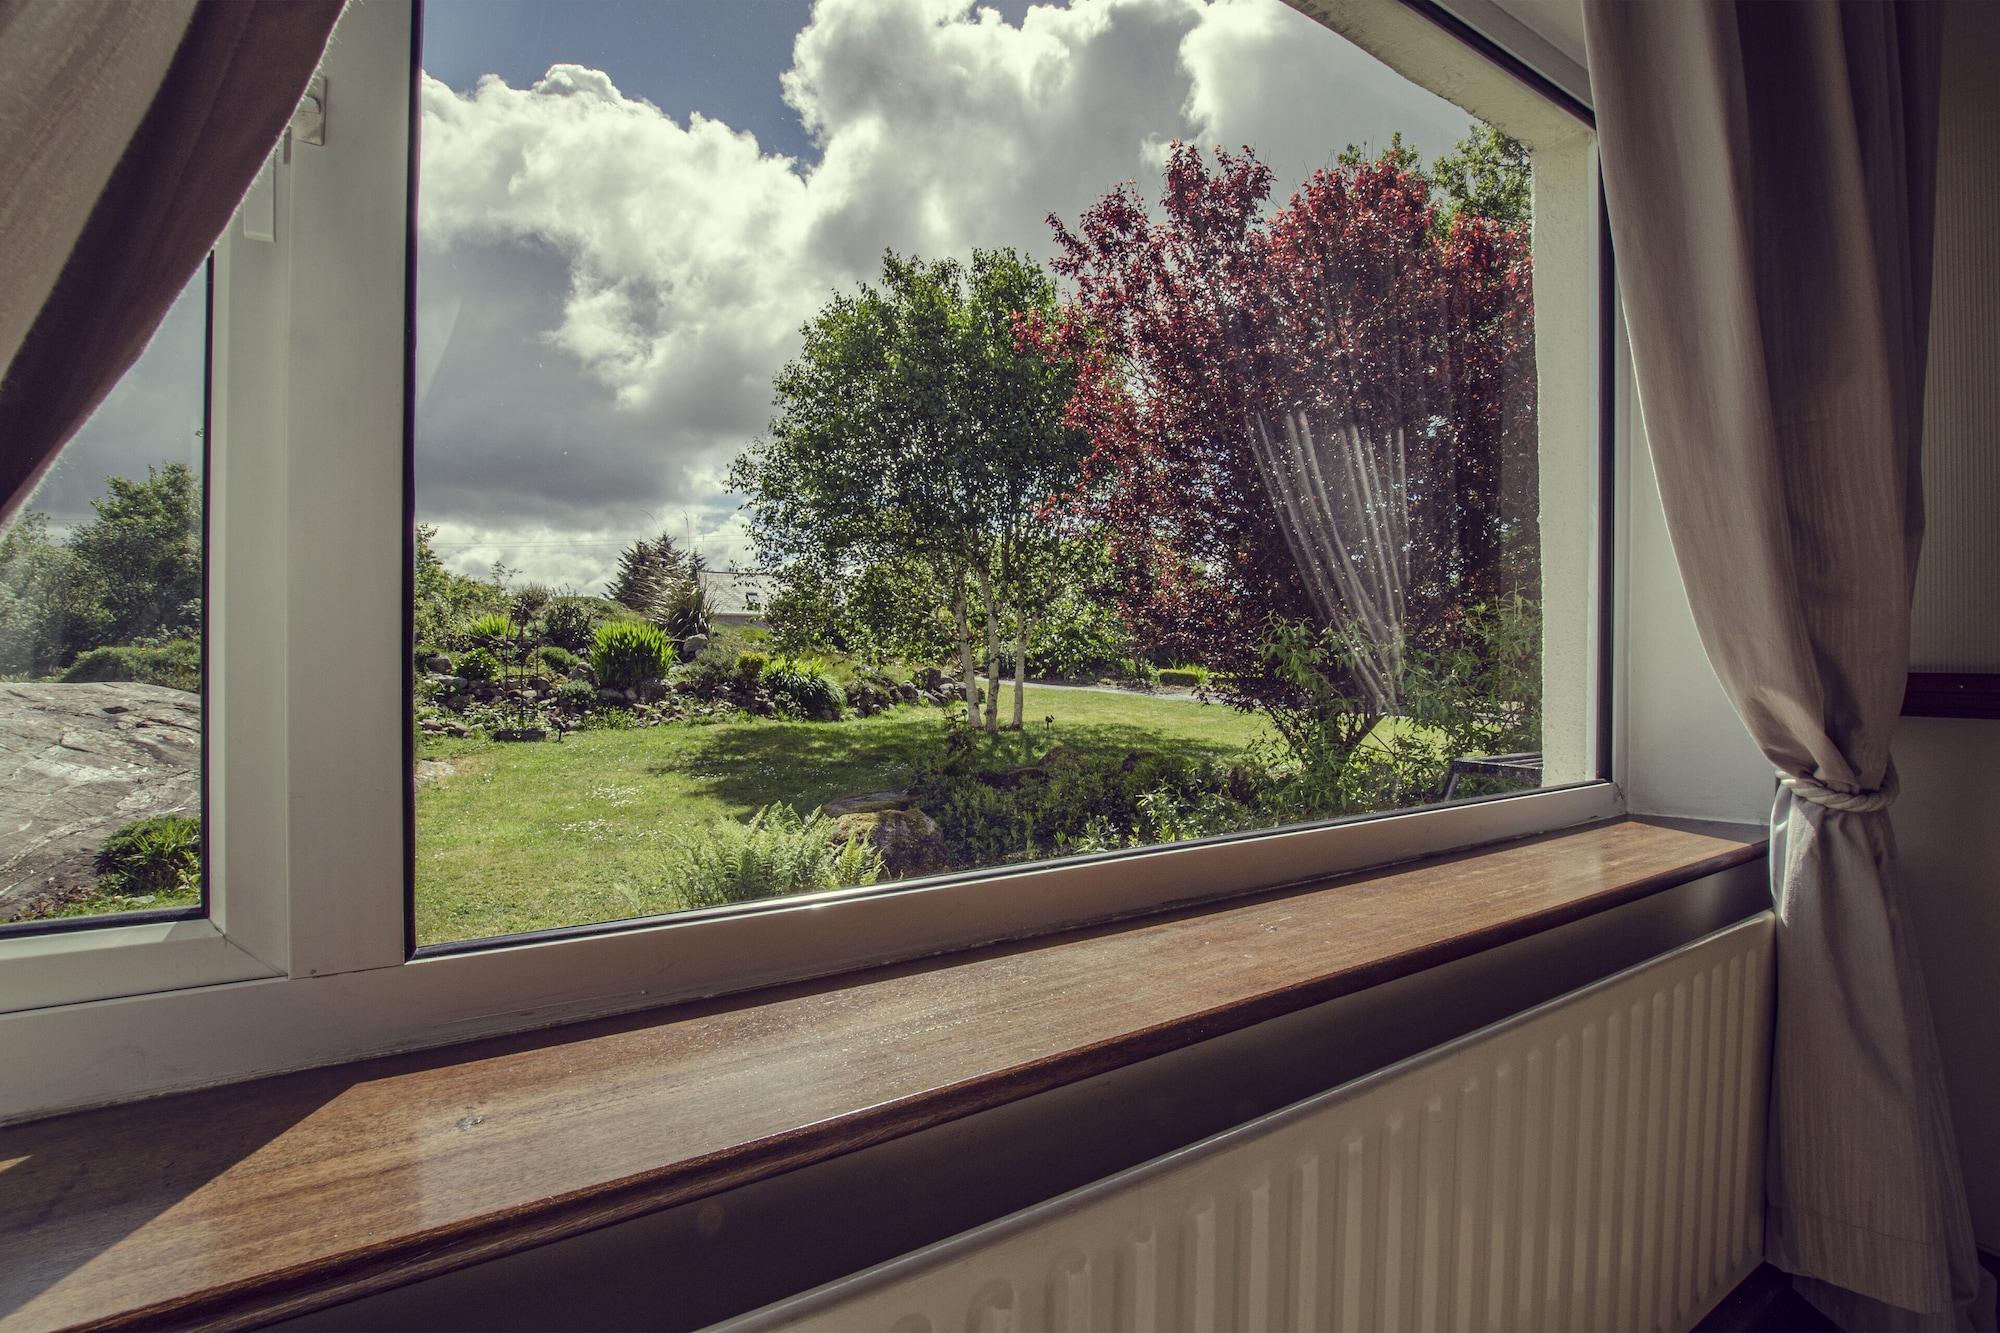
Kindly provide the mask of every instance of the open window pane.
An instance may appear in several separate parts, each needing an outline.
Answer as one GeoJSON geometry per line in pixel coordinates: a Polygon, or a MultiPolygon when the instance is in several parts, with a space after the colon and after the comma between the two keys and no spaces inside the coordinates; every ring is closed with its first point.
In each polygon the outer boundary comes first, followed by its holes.
{"type": "Polygon", "coordinates": [[[0,889],[0,925],[199,907],[202,891],[202,734],[203,533],[208,273],[205,265],[179,297],[146,351],[62,453],[23,510],[0,534],[0,889]]]}
{"type": "Polygon", "coordinates": [[[1569,569],[1561,606],[1544,605],[1549,523],[1587,534],[1587,506],[1548,516],[1533,277],[1540,164],[1527,148],[1276,0],[968,7],[834,0],[811,5],[431,2],[422,51],[415,461],[416,928],[425,945],[1229,835],[1578,780],[1574,726],[1545,763],[1544,713],[1582,716],[1584,575],[1569,569]]]}

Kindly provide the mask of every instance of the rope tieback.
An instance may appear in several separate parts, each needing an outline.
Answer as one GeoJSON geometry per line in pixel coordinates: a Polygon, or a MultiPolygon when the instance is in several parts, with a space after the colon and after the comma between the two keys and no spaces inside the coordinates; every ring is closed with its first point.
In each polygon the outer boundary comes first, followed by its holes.
{"type": "Polygon", "coordinates": [[[1893,803],[1899,793],[1899,780],[1892,760],[1887,766],[1880,786],[1868,791],[1848,792],[1827,785],[1811,777],[1781,773],[1779,779],[1782,785],[1796,796],[1830,810],[1853,813],[1864,813],[1884,810],[1893,803]]]}

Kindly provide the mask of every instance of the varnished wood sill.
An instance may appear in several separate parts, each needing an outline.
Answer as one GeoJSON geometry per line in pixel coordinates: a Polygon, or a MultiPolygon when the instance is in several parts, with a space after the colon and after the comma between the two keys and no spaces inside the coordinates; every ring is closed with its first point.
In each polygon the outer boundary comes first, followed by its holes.
{"type": "Polygon", "coordinates": [[[1763,843],[1636,821],[1619,821],[1180,913],[746,996],[185,1094],[0,1129],[0,1328],[158,1323],[255,1324],[697,1198],[1066,1084],[1430,967],[1760,858],[1763,843]]]}

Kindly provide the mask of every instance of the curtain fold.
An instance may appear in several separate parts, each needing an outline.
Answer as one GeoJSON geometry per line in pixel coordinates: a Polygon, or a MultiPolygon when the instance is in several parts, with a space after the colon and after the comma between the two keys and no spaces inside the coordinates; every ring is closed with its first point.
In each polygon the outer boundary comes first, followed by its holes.
{"type": "Polygon", "coordinates": [[[343,0],[0,0],[0,335],[0,523],[10,517],[66,442],[134,361],[223,228],[288,122],[322,54],[343,0]]]}
{"type": "Polygon", "coordinates": [[[1887,807],[1895,796],[1889,744],[1907,678],[1910,608],[1923,523],[1919,463],[1927,343],[1941,12],[1927,3],[1637,3],[1585,0],[1586,34],[1607,201],[1644,419],[1676,556],[1707,654],[1748,729],[1782,777],[1773,814],[1772,873],[1780,928],[1766,1251],[1832,1319],[1848,1328],[1993,1328],[1992,1287],[1978,1266],[1927,999],[1901,907],[1887,807]]]}

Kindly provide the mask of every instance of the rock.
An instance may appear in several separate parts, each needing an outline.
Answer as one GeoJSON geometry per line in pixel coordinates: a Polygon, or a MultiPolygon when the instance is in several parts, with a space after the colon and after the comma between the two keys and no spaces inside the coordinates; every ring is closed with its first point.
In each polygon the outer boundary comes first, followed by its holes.
{"type": "Polygon", "coordinates": [[[895,686],[895,693],[898,700],[906,704],[917,703],[920,696],[917,686],[912,682],[901,682],[895,686]]]}
{"type": "Polygon", "coordinates": [[[449,675],[453,669],[453,662],[449,657],[440,654],[432,656],[426,659],[424,664],[427,670],[442,675],[449,675]]]}
{"type": "Polygon", "coordinates": [[[594,670],[586,664],[580,663],[569,671],[569,679],[595,684],[597,679],[594,670]]]}
{"type": "Polygon", "coordinates": [[[843,814],[835,822],[834,840],[840,844],[857,837],[870,844],[882,855],[885,872],[891,879],[943,872],[948,868],[948,850],[939,828],[927,814],[917,809],[886,808],[877,811],[843,814]]]}
{"type": "Polygon", "coordinates": [[[626,695],[624,691],[608,688],[599,688],[598,693],[599,702],[610,705],[623,705],[626,701],[626,695]]]}
{"type": "Polygon", "coordinates": [[[821,814],[837,819],[848,815],[876,813],[910,808],[912,797],[909,792],[896,790],[883,790],[842,798],[820,806],[821,814]]]}
{"type": "Polygon", "coordinates": [[[198,695],[161,686],[109,681],[89,684],[0,683],[0,806],[8,836],[0,845],[0,921],[22,918],[42,896],[87,888],[95,879],[92,860],[105,835],[130,822],[155,815],[200,812],[201,716],[198,695]]]}
{"type": "Polygon", "coordinates": [[[643,702],[651,702],[664,697],[668,690],[666,682],[657,678],[649,678],[638,685],[636,692],[637,698],[643,702]]]}
{"type": "Polygon", "coordinates": [[[934,691],[943,687],[945,682],[945,673],[938,667],[933,666],[922,668],[913,679],[923,690],[934,691]]]}
{"type": "Polygon", "coordinates": [[[708,646],[709,636],[702,634],[695,634],[681,641],[679,648],[681,660],[686,661],[692,661],[703,650],[708,646]]]}
{"type": "Polygon", "coordinates": [[[464,678],[451,675],[444,675],[432,678],[431,684],[440,691],[454,694],[462,692],[466,688],[467,682],[464,678]]]}

